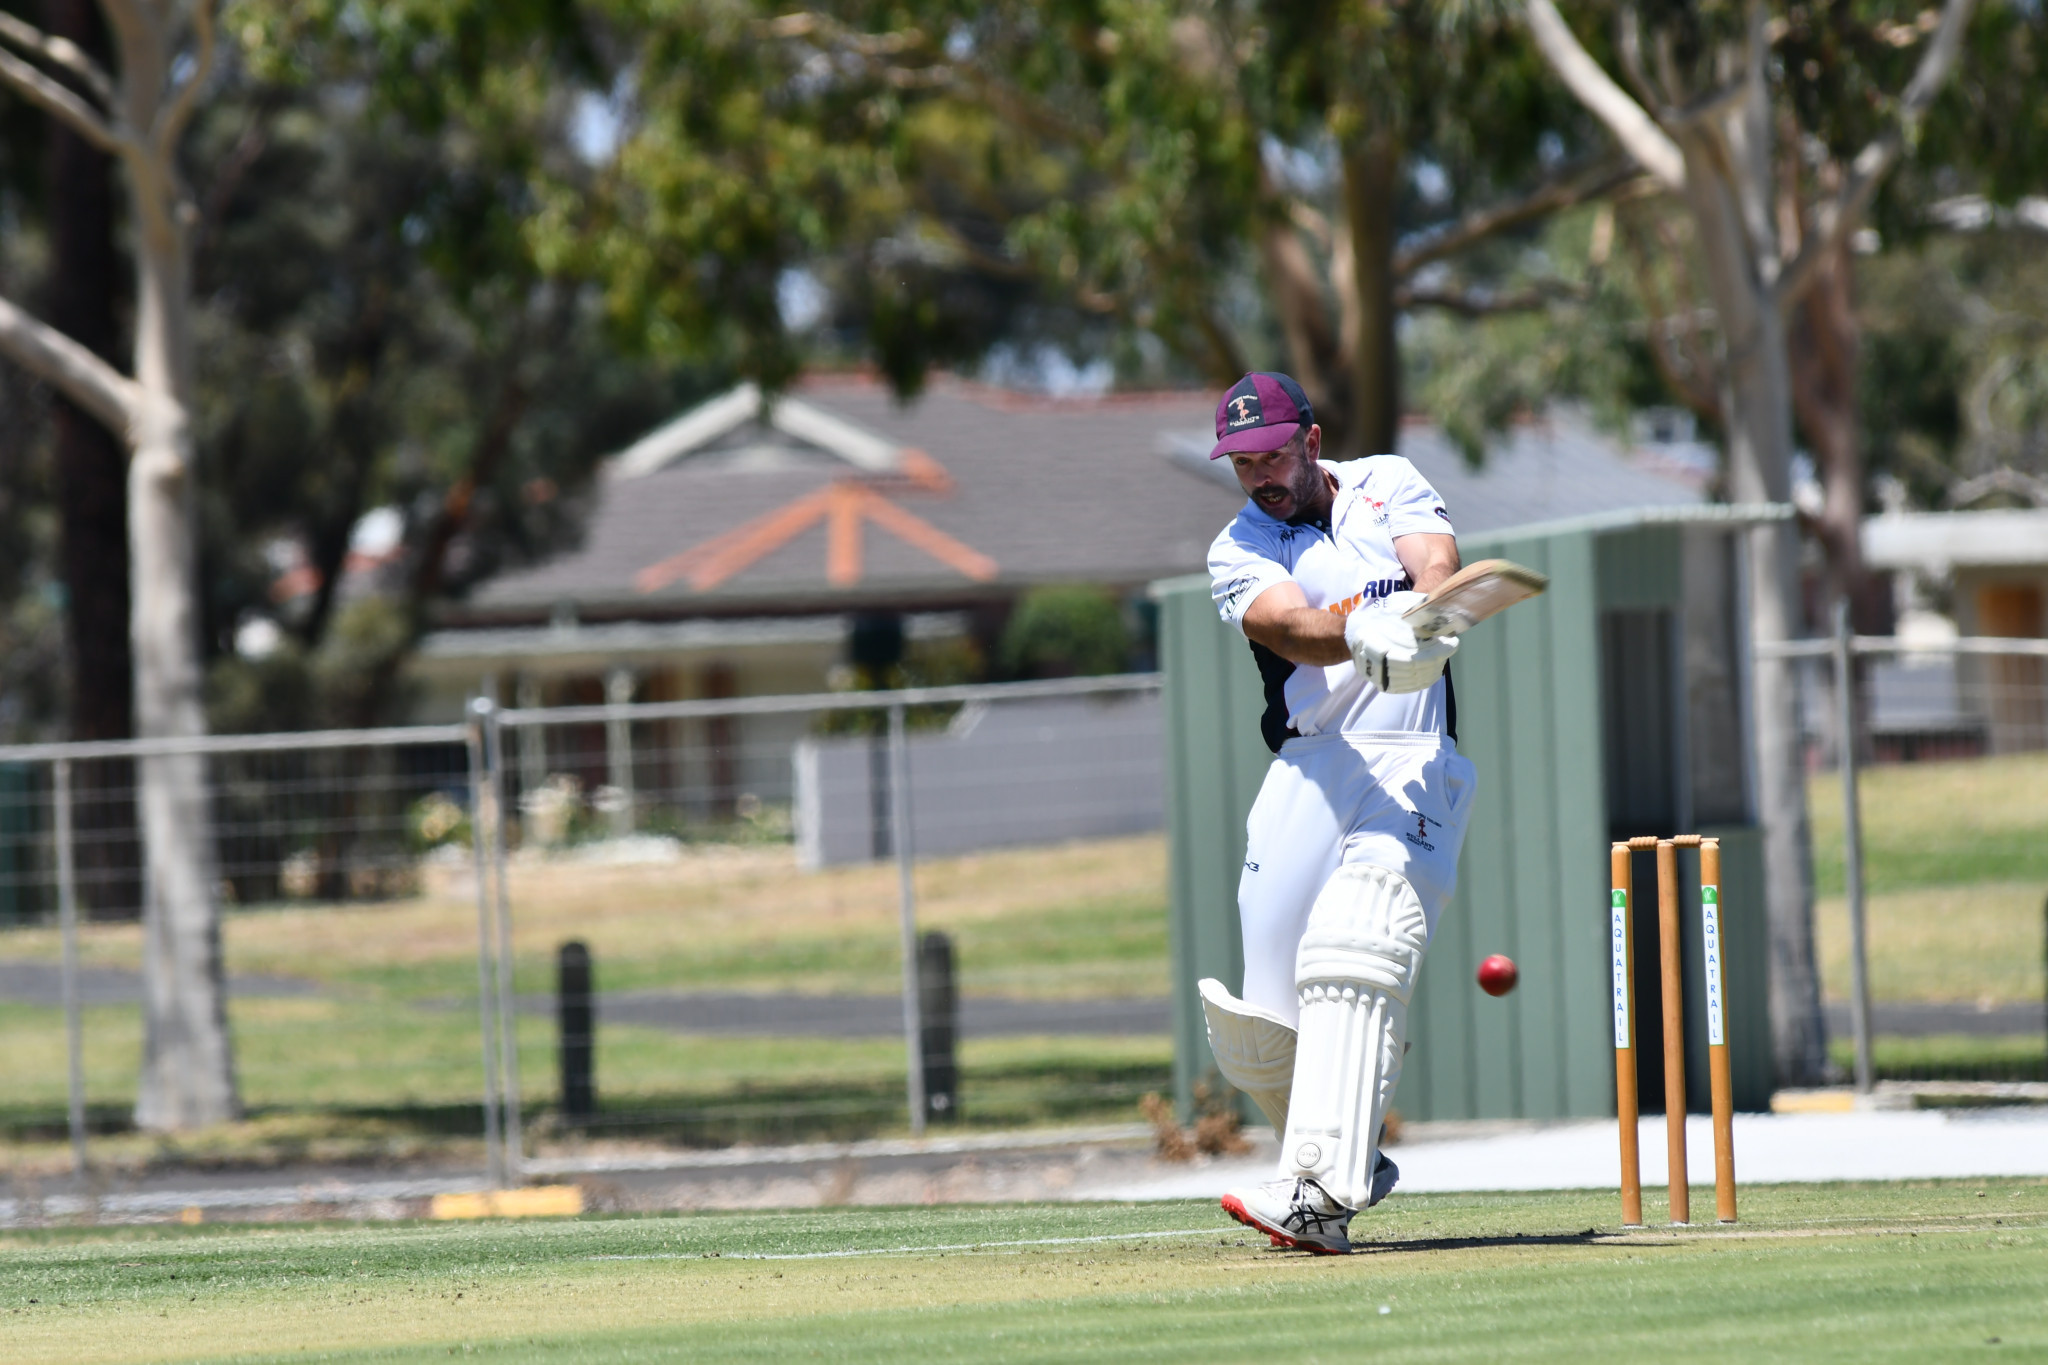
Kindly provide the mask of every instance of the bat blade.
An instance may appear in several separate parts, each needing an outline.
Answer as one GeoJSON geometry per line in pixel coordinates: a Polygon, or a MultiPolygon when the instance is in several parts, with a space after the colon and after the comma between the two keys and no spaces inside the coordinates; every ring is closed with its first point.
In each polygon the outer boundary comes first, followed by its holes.
{"type": "Polygon", "coordinates": [[[1539,594],[1548,587],[1546,575],[1503,559],[1488,559],[1473,563],[1452,576],[1430,593],[1427,599],[1403,615],[1419,641],[1462,632],[1517,603],[1539,594]]]}

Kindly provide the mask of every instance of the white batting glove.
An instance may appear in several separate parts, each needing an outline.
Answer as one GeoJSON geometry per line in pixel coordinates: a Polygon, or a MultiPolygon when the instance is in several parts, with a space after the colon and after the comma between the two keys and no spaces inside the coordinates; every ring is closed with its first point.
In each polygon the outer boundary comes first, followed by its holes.
{"type": "Polygon", "coordinates": [[[1356,668],[1383,692],[1397,695],[1427,689],[1441,676],[1446,662],[1458,650],[1459,637],[1448,635],[1418,643],[1411,628],[1401,615],[1423,598],[1419,593],[1398,593],[1371,606],[1352,611],[1346,619],[1345,637],[1356,668]]]}
{"type": "Polygon", "coordinates": [[[1419,591],[1405,590],[1389,594],[1377,600],[1372,609],[1383,611],[1397,617],[1403,616],[1427,600],[1427,594],[1419,591]]]}

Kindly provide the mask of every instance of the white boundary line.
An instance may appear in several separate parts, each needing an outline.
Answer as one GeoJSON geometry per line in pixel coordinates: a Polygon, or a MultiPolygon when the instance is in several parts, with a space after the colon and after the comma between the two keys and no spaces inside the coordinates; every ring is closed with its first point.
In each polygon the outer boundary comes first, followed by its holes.
{"type": "Polygon", "coordinates": [[[1072,1237],[980,1242],[974,1243],[891,1247],[803,1253],[761,1253],[683,1252],[593,1256],[586,1259],[597,1261],[642,1261],[720,1259],[772,1261],[793,1261],[963,1251],[972,1251],[1039,1246],[1074,1245],[1149,1239],[1213,1236],[1228,1237],[1234,1229],[1219,1226],[1210,1228],[1072,1237]]]}

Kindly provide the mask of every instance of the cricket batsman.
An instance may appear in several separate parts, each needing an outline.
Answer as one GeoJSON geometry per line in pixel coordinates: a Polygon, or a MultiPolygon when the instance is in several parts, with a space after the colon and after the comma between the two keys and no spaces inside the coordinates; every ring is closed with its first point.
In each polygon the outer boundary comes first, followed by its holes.
{"type": "Polygon", "coordinates": [[[1223,1196],[1224,1211],[1282,1244],[1322,1253],[1348,1253],[1350,1219],[1391,1191],[1399,1171],[1377,1148],[1403,1059],[1406,1010],[1439,913],[1450,897],[1475,786],[1473,765],[1455,751],[1455,703],[1446,666],[1459,644],[1455,634],[1419,641],[1402,614],[1460,568],[1455,533],[1439,497],[1408,461],[1390,454],[1325,465],[1311,406],[1297,382],[1282,373],[1248,373],[1218,403],[1212,459],[1229,458],[1249,500],[1209,549],[1213,594],[1221,615],[1246,635],[1264,682],[1263,738],[1275,754],[1248,820],[1248,845],[1238,892],[1245,968],[1240,999],[1213,978],[1200,983],[1213,1053],[1223,1077],[1258,1102],[1282,1140],[1277,1179],[1223,1196]]]}

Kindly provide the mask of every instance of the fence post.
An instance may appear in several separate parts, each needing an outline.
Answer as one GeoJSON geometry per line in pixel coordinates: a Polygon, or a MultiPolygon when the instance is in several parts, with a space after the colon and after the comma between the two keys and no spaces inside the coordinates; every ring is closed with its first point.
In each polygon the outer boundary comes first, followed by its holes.
{"type": "Polygon", "coordinates": [[[53,799],[62,946],[61,988],[67,1038],[68,1084],[67,1115],[75,1174],[84,1175],[88,1163],[84,1111],[81,1004],[78,977],[77,905],[70,760],[61,757],[53,762],[53,799]]]}
{"type": "Polygon", "coordinates": [[[1848,601],[1845,594],[1834,602],[1834,671],[1840,732],[1838,769],[1843,791],[1845,883],[1850,933],[1852,981],[1851,1019],[1855,1053],[1854,1064],[1855,1089],[1862,1094],[1873,1090],[1873,1072],[1858,778],[1853,645],[1848,601]]]}
{"type": "Polygon", "coordinates": [[[491,839],[495,888],[497,1006],[503,1087],[503,1165],[507,1181],[516,1186],[522,1179],[523,1147],[523,1123],[513,987],[514,960],[509,899],[504,767],[504,733],[499,708],[485,698],[482,708],[485,774],[492,799],[490,805],[491,839]]]}
{"type": "Polygon", "coordinates": [[[907,1085],[910,1126],[913,1136],[923,1136],[927,1124],[921,1032],[920,990],[909,805],[909,774],[905,708],[900,702],[890,705],[888,716],[889,732],[891,840],[898,869],[901,945],[903,968],[903,1014],[907,1059],[907,1085]]]}
{"type": "Polygon", "coordinates": [[[931,1119],[945,1121],[959,1119],[957,1047],[957,979],[953,944],[947,933],[935,930],[925,932],[920,940],[921,1063],[924,1071],[926,1104],[931,1119]]]}
{"type": "MultiPolygon", "coordinates": [[[[521,798],[539,791],[547,779],[545,750],[546,729],[540,726],[529,726],[521,732],[518,743],[521,798]]],[[[514,693],[520,710],[539,710],[543,705],[544,696],[538,679],[529,674],[521,674],[514,693]]]]}
{"type": "MultiPolygon", "coordinates": [[[[608,814],[611,835],[616,838],[631,834],[635,826],[635,787],[631,741],[631,721],[625,715],[613,715],[606,722],[608,783],[615,789],[617,806],[608,814]]],[[[621,667],[608,671],[605,680],[606,704],[615,707],[629,706],[632,701],[635,679],[631,670],[621,667]]]]}
{"type": "Polygon", "coordinates": [[[564,1121],[573,1124],[587,1122],[595,1112],[595,1089],[593,1071],[595,1020],[592,964],[587,945],[578,939],[562,943],[558,950],[557,975],[558,1050],[560,1059],[560,1102],[564,1121]]]}
{"type": "Polygon", "coordinates": [[[506,1185],[499,1121],[498,1051],[494,1031],[494,1004],[493,981],[495,969],[487,876],[487,806],[494,800],[485,780],[484,741],[484,716],[491,703],[483,697],[471,699],[469,732],[466,744],[470,781],[473,869],[478,920],[478,964],[480,1032],[484,1090],[484,1132],[487,1178],[494,1188],[506,1185]]]}

